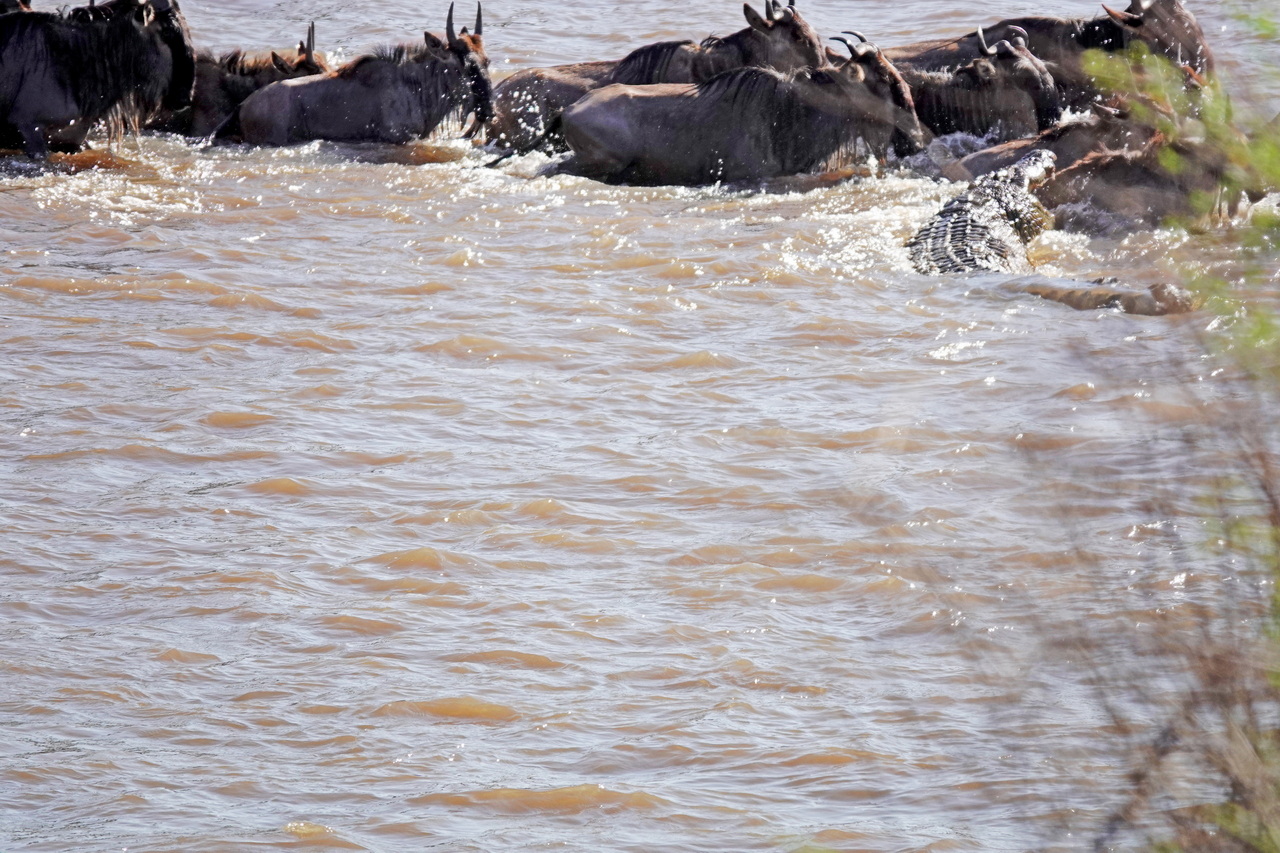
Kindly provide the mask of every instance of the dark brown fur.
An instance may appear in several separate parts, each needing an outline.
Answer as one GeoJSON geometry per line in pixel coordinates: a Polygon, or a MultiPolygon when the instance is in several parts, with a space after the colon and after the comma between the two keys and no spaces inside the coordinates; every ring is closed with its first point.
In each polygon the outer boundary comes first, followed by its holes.
{"type": "Polygon", "coordinates": [[[1004,41],[997,46],[995,55],[978,57],[953,72],[904,71],[903,75],[910,85],[920,121],[937,135],[962,132],[981,137],[992,136],[998,139],[1012,139],[1046,130],[1056,125],[1062,114],[1061,100],[1054,79],[1045,66],[1027,48],[1004,41]]]}
{"type": "Polygon", "coordinates": [[[181,108],[190,102],[194,79],[194,56],[185,22],[176,1],[165,0],[158,11],[144,0],[113,0],[90,15],[76,16],[77,9],[64,18],[56,14],[33,12],[0,16],[0,117],[17,132],[27,155],[41,160],[49,155],[50,140],[64,133],[66,144],[76,146],[97,122],[112,116],[118,128],[139,123],[158,107],[181,108]]]}
{"type": "Polygon", "coordinates": [[[826,61],[820,38],[794,7],[776,7],[768,0],[764,17],[744,3],[744,14],[750,26],[723,38],[709,36],[699,44],[691,41],[666,41],[638,48],[619,61],[585,63],[521,71],[500,82],[495,89],[495,118],[486,128],[488,139],[519,154],[541,146],[553,151],[563,149],[563,141],[558,134],[548,133],[563,110],[592,90],[611,84],[644,85],[663,83],[700,83],[728,70],[746,67],[761,67],[786,72],[818,67],[826,61]]]}
{"type": "Polygon", "coordinates": [[[299,43],[296,54],[286,56],[276,52],[247,53],[237,50],[225,53],[218,57],[203,51],[197,55],[195,88],[191,107],[187,110],[161,117],[149,126],[154,129],[196,137],[208,137],[227,119],[244,100],[259,89],[278,81],[324,73],[330,70],[324,56],[314,51],[313,29],[307,41],[299,43]]]}
{"type": "MultiPolygon", "coordinates": [[[[1087,50],[1095,49],[1110,53],[1121,52],[1136,42],[1143,42],[1153,53],[1166,56],[1178,66],[1186,65],[1201,76],[1212,74],[1214,66],[1212,53],[1196,20],[1178,0],[1155,0],[1149,9],[1142,10],[1139,0],[1134,0],[1127,13],[1117,13],[1118,19],[1107,14],[1091,19],[1034,16],[1006,19],[984,28],[989,39],[1012,39],[1014,25],[1028,31],[1027,47],[1047,65],[1063,95],[1065,106],[1082,109],[1099,94],[1098,87],[1085,71],[1083,57],[1087,50]]],[[[899,67],[926,70],[955,69],[981,54],[977,34],[973,32],[953,39],[939,39],[886,49],[886,53],[899,67]]]]}
{"type": "Polygon", "coordinates": [[[617,85],[600,88],[572,106],[563,116],[565,137],[574,153],[556,168],[562,171],[612,182],[651,184],[697,184],[756,180],[811,171],[857,151],[859,144],[882,157],[898,134],[906,134],[917,151],[923,140],[905,83],[894,73],[896,85],[885,86],[873,78],[883,57],[867,55],[849,59],[841,65],[785,76],[773,71],[751,68],[728,72],[701,84],[617,85]]]}
{"type": "Polygon", "coordinates": [[[491,118],[492,94],[481,32],[481,13],[477,13],[475,33],[454,34],[451,5],[445,39],[426,32],[421,43],[386,47],[354,60],[330,73],[272,83],[248,97],[218,135],[237,119],[245,143],[272,145],[286,145],[316,139],[402,143],[429,135],[450,115],[460,120],[473,111],[480,123],[491,118]]]}

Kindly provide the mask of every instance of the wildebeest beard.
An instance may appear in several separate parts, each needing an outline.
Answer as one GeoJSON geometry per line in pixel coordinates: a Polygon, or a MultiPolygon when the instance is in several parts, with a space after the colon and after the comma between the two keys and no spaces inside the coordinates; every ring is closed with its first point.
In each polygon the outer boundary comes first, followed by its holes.
{"type": "MultiPolygon", "coordinates": [[[[130,123],[135,124],[160,107],[170,110],[178,110],[190,105],[195,83],[196,69],[196,56],[188,28],[177,0],[156,0],[151,5],[154,16],[145,28],[148,33],[157,36],[169,52],[168,86],[161,100],[156,101],[154,97],[135,106],[144,114],[130,116],[130,123]]],[[[66,21],[85,24],[128,18],[139,12],[138,0],[107,0],[90,6],[74,8],[65,13],[66,21]]],[[[150,79],[157,80],[166,75],[157,74],[164,62],[157,62],[150,79]]]]}
{"type": "MultiPolygon", "coordinates": [[[[162,11],[154,13],[134,0],[113,0],[90,15],[37,13],[5,15],[0,20],[0,65],[23,70],[20,75],[5,74],[7,82],[0,87],[0,105],[8,121],[0,131],[0,144],[11,145],[20,138],[19,125],[33,121],[44,130],[38,132],[60,150],[77,150],[89,128],[105,118],[111,138],[119,138],[127,128],[134,128],[161,103],[188,104],[194,81],[194,53],[177,7],[161,0],[162,11]],[[75,103],[76,113],[72,116],[37,111],[30,116],[13,114],[14,99],[23,91],[29,104],[33,95],[45,104],[75,103]],[[48,89],[32,93],[30,86],[48,89]]],[[[38,157],[46,142],[35,145],[22,142],[30,155],[38,157]]]]}
{"type": "Polygon", "coordinates": [[[470,94],[468,102],[461,103],[453,116],[459,123],[464,120],[468,112],[474,112],[478,123],[482,124],[491,120],[495,116],[492,100],[492,85],[488,75],[473,56],[467,55],[463,61],[463,72],[470,94]]]}

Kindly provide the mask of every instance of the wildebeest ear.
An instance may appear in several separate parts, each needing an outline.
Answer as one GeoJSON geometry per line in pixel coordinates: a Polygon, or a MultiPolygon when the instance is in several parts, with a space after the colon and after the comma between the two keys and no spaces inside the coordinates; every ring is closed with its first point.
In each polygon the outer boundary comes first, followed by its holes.
{"type": "Polygon", "coordinates": [[[743,9],[745,18],[749,26],[754,29],[764,32],[770,31],[770,26],[760,14],[753,9],[749,3],[744,3],[743,9]]]}
{"type": "Polygon", "coordinates": [[[293,69],[286,60],[274,51],[270,54],[272,63],[278,70],[284,73],[292,73],[293,69]]]}
{"type": "Polygon", "coordinates": [[[424,31],[423,35],[425,45],[430,49],[439,52],[447,51],[447,45],[439,38],[428,31],[424,31]]]}

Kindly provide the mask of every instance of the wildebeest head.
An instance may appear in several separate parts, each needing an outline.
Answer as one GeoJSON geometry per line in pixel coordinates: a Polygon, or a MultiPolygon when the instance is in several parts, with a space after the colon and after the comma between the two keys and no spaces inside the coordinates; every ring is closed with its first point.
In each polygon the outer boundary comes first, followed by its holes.
{"type": "Polygon", "coordinates": [[[270,54],[272,65],[287,79],[324,73],[330,70],[327,62],[324,57],[315,52],[315,23],[311,22],[308,29],[306,39],[299,42],[296,58],[291,60],[282,56],[274,51],[270,54]]]}
{"type": "Polygon", "coordinates": [[[772,0],[766,0],[763,18],[749,3],[744,3],[744,15],[755,38],[748,49],[755,55],[744,57],[744,64],[768,68],[783,72],[822,67],[826,58],[820,37],[795,8],[793,0],[786,7],[772,0]]]}
{"type": "Polygon", "coordinates": [[[465,25],[460,32],[455,32],[453,18],[454,6],[451,2],[446,23],[446,37],[444,41],[430,33],[424,33],[424,39],[428,47],[441,60],[455,67],[460,71],[468,93],[461,108],[463,114],[474,111],[478,122],[483,123],[493,119],[492,86],[488,72],[489,62],[483,46],[483,24],[482,7],[478,2],[474,30],[470,33],[465,25]]]}
{"type": "Polygon", "coordinates": [[[1165,55],[1178,66],[1187,65],[1200,75],[1213,72],[1214,61],[1199,24],[1178,0],[1132,0],[1126,11],[1118,11],[1105,5],[1103,9],[1114,23],[1119,26],[1127,41],[1138,40],[1144,43],[1155,53],[1165,55]]]}
{"type": "Polygon", "coordinates": [[[116,21],[126,17],[131,18],[134,25],[163,47],[159,54],[168,56],[153,71],[153,79],[167,83],[158,105],[173,111],[191,105],[196,73],[196,56],[187,25],[179,7],[178,0],[110,0],[100,3],[91,1],[89,6],[75,8],[66,13],[67,20],[84,24],[93,22],[116,21]]]}
{"type": "Polygon", "coordinates": [[[977,90],[1007,87],[1026,92],[1031,98],[1035,107],[1038,130],[1044,130],[1056,124],[1062,117],[1061,98],[1055,81],[1045,64],[1026,47],[1026,31],[1016,26],[1010,28],[1014,41],[1003,40],[988,46],[981,26],[976,31],[982,55],[956,70],[956,78],[977,90]]]}
{"type": "Polygon", "coordinates": [[[185,19],[181,12],[178,0],[150,0],[149,5],[153,8],[155,17],[149,28],[156,34],[168,49],[171,57],[171,67],[169,85],[162,102],[164,108],[172,110],[181,109],[191,104],[195,82],[196,68],[195,51],[185,19]]]}
{"type": "Polygon", "coordinates": [[[845,31],[861,41],[856,45],[841,37],[834,38],[848,48],[851,56],[835,67],[843,74],[852,75],[876,98],[891,109],[893,126],[892,145],[897,156],[907,156],[923,149],[925,144],[924,129],[918,118],[910,88],[896,68],[876,45],[868,43],[866,37],[856,31],[845,31]]]}

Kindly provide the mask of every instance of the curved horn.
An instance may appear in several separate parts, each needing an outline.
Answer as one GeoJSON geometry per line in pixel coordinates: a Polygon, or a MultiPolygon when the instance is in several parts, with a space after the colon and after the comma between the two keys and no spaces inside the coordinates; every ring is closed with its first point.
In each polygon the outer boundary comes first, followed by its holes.
{"type": "Polygon", "coordinates": [[[842,36],[837,36],[833,37],[830,37],[830,40],[841,43],[846,46],[852,59],[856,54],[855,45],[850,42],[842,36]]]}
{"type": "Polygon", "coordinates": [[[1128,12],[1119,12],[1109,7],[1104,4],[1102,7],[1109,17],[1115,22],[1123,26],[1128,26],[1135,27],[1141,25],[1143,21],[1142,16],[1128,12]]]}
{"type": "Polygon", "coordinates": [[[473,34],[478,37],[482,36],[482,29],[483,25],[482,16],[482,6],[478,1],[477,6],[477,13],[474,27],[473,34]]]}
{"type": "Polygon", "coordinates": [[[1006,29],[1023,41],[1021,46],[1025,46],[1029,41],[1030,37],[1028,31],[1021,27],[1014,25],[1010,25],[1006,29]]]}
{"type": "Polygon", "coordinates": [[[765,5],[765,17],[768,22],[772,23],[776,21],[777,17],[777,11],[774,0],[766,0],[765,5]]]}
{"type": "Polygon", "coordinates": [[[996,52],[995,48],[988,46],[982,27],[978,26],[976,33],[982,54],[989,56],[994,56],[996,52]]]}
{"type": "Polygon", "coordinates": [[[454,5],[452,1],[448,11],[446,27],[446,34],[448,43],[452,45],[456,42],[457,38],[453,23],[454,5]]]}
{"type": "Polygon", "coordinates": [[[861,33],[857,31],[841,31],[847,35],[851,35],[859,39],[860,43],[867,43],[868,39],[861,33]]]}

